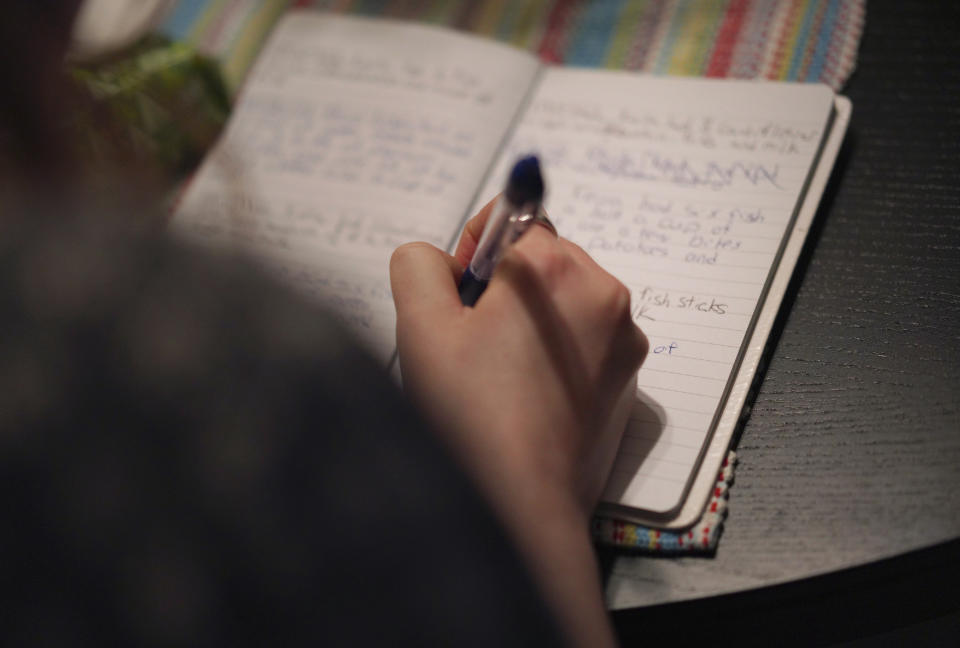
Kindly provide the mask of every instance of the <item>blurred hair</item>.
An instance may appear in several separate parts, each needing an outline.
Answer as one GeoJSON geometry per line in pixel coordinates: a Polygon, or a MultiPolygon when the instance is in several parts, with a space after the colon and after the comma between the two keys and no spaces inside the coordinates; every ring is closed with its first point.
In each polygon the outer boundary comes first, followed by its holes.
{"type": "Polygon", "coordinates": [[[99,102],[68,74],[66,59],[73,23],[82,0],[15,0],[3,8],[4,20],[0,20],[0,61],[4,61],[4,88],[0,95],[0,235],[8,239],[6,249],[27,230],[37,227],[57,227],[65,221],[83,219],[104,226],[155,234],[164,224],[164,196],[172,187],[154,162],[135,151],[129,137],[103,102],[99,102]],[[95,156],[89,145],[91,136],[82,129],[93,129],[98,146],[95,156]]]}
{"type": "Polygon", "coordinates": [[[0,21],[0,49],[4,63],[4,91],[0,93],[0,137],[5,176],[13,175],[62,172],[64,167],[74,164],[63,130],[63,108],[79,101],[79,93],[72,92],[64,77],[63,64],[72,24],[81,0],[14,0],[4,5],[4,20],[0,21]]]}

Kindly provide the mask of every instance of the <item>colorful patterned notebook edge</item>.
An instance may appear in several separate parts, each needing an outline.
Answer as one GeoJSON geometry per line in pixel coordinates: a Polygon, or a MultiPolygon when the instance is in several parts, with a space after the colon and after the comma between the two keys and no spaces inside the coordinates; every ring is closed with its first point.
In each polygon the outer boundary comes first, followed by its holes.
{"type": "Polygon", "coordinates": [[[634,524],[613,518],[598,516],[594,518],[592,528],[594,540],[601,544],[634,549],[642,552],[676,554],[712,554],[716,549],[722,530],[723,522],[727,513],[730,488],[733,482],[736,462],[736,453],[730,450],[719,472],[716,485],[701,519],[689,529],[681,532],[672,532],[634,524]]]}

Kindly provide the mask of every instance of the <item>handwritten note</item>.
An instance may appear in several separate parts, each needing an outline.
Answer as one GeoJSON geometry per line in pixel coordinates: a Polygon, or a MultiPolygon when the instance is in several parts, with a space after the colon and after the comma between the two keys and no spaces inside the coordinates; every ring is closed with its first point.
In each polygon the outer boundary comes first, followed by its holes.
{"type": "Polygon", "coordinates": [[[629,74],[552,68],[545,75],[478,199],[484,202],[501,187],[509,165],[518,155],[536,152],[541,156],[548,184],[547,210],[562,235],[578,243],[631,289],[634,318],[650,339],[651,351],[638,377],[637,401],[603,500],[663,514],[678,508],[695,471],[770,274],[826,129],[833,94],[823,86],[651,78],[629,74]]]}
{"type": "Polygon", "coordinates": [[[395,315],[388,281],[388,259],[398,244],[418,239],[449,247],[464,218],[501,189],[509,166],[519,154],[539,153],[548,181],[547,209],[561,233],[579,244],[631,289],[634,317],[650,338],[651,352],[638,378],[637,400],[604,499],[653,512],[670,513],[682,503],[726,394],[827,127],[834,94],[823,86],[659,78],[596,70],[544,69],[528,54],[464,34],[404,23],[293,12],[278,25],[246,84],[225,135],[191,183],[173,219],[173,231],[193,241],[248,251],[300,291],[328,303],[386,361],[394,352],[395,315]]]}
{"type": "Polygon", "coordinates": [[[536,74],[537,63],[531,56],[498,44],[426,26],[294,12],[277,27],[244,88],[224,137],[192,182],[173,220],[173,230],[193,241],[242,249],[264,262],[296,288],[331,305],[386,361],[394,351],[395,314],[389,287],[388,263],[391,252],[404,241],[425,240],[446,248],[458,229],[481,179],[536,74]]]}

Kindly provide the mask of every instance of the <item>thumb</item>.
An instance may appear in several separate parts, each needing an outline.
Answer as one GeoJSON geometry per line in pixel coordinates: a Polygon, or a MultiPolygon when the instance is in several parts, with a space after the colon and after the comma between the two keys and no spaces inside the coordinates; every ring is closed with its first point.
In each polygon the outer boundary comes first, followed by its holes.
{"type": "Polygon", "coordinates": [[[390,261],[390,271],[391,287],[399,322],[429,320],[446,317],[463,309],[456,285],[463,270],[454,258],[434,246],[424,242],[415,242],[400,246],[394,252],[390,261]]]}

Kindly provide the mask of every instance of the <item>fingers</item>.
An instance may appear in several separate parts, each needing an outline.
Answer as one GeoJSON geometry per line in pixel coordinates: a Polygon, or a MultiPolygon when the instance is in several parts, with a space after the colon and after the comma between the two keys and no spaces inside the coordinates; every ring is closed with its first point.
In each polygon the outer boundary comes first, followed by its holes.
{"type": "MultiPolygon", "coordinates": [[[[637,370],[646,354],[648,345],[646,337],[633,321],[630,303],[630,292],[621,282],[602,268],[579,246],[564,239],[558,239],[544,228],[536,227],[530,229],[507,253],[501,261],[487,292],[499,296],[488,301],[509,300],[514,308],[540,304],[539,311],[548,304],[565,323],[588,360],[587,364],[607,367],[619,381],[637,370]]],[[[477,308],[484,306],[481,299],[477,308]]]]}
{"type": "Polygon", "coordinates": [[[488,218],[499,197],[499,194],[490,201],[474,216],[468,220],[465,226],[457,245],[454,255],[454,259],[459,263],[461,268],[465,268],[469,263],[472,258],[477,246],[488,218]]]}
{"type": "Polygon", "coordinates": [[[404,244],[394,251],[390,261],[391,288],[399,320],[445,317],[463,308],[457,291],[457,283],[462,270],[453,258],[432,245],[421,242],[404,244]]]}
{"type": "Polygon", "coordinates": [[[567,240],[558,238],[542,227],[532,227],[504,254],[499,266],[512,273],[517,265],[524,266],[526,270],[530,270],[550,293],[554,293],[564,282],[572,278],[570,274],[577,271],[590,273],[600,268],[579,247],[567,240]],[[575,251],[582,251],[582,256],[575,251]]]}
{"type": "MultiPolygon", "coordinates": [[[[466,267],[472,258],[481,237],[487,221],[500,195],[491,200],[475,215],[467,221],[456,248],[454,256],[461,267],[466,267]]],[[[552,223],[546,224],[540,223],[542,229],[553,229],[552,223]]],[[[557,237],[555,229],[551,233],[555,239],[557,237]]]]}
{"type": "MultiPolygon", "coordinates": [[[[544,227],[532,227],[504,255],[487,291],[477,305],[501,318],[522,310],[537,320],[562,322],[581,352],[593,360],[587,363],[610,375],[623,376],[636,371],[646,354],[648,344],[645,336],[632,320],[629,289],[601,267],[579,246],[564,239],[558,239],[544,227]]],[[[395,251],[390,264],[391,283],[398,316],[398,326],[419,323],[431,328],[437,321],[464,312],[456,287],[460,274],[473,252],[493,205],[493,200],[467,223],[457,249],[457,257],[452,257],[427,243],[413,243],[402,246],[395,251]]]]}
{"type": "Polygon", "coordinates": [[[618,339],[613,346],[623,353],[622,360],[627,372],[632,373],[636,371],[647,354],[649,345],[646,336],[633,320],[630,291],[625,285],[599,265],[586,251],[573,242],[562,240],[567,250],[582,267],[595,278],[597,285],[592,290],[606,307],[606,312],[614,325],[618,339]]]}

